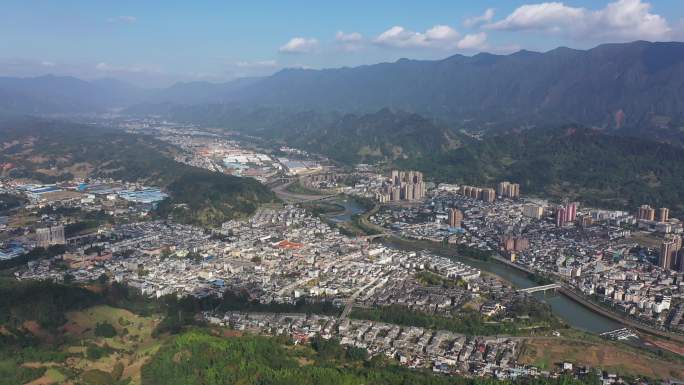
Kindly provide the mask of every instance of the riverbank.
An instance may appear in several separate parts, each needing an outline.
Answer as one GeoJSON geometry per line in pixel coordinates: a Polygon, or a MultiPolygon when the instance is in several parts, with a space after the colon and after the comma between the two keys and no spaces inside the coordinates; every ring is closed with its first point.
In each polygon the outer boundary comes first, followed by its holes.
{"type": "MultiPolygon", "coordinates": [[[[679,342],[684,343],[684,336],[655,328],[635,321],[625,316],[605,308],[600,305],[595,303],[583,295],[576,292],[564,284],[558,290],[561,294],[590,310],[641,332],[649,334],[679,342]]],[[[537,274],[521,265],[510,262],[497,255],[494,259],[509,266],[529,274],[537,274]]]]}
{"type": "MultiPolygon", "coordinates": [[[[472,259],[459,255],[457,251],[449,245],[423,240],[412,240],[400,238],[393,236],[389,236],[381,241],[387,246],[410,251],[417,251],[426,250],[437,255],[446,257],[457,258],[462,262],[477,268],[486,273],[497,277],[517,288],[527,288],[540,285],[530,278],[531,271],[521,266],[513,264],[500,257],[494,256],[487,260],[472,259]]],[[[575,301],[570,296],[560,295],[548,296],[540,292],[533,295],[550,305],[555,313],[569,325],[575,328],[592,333],[597,334],[623,327],[623,324],[592,310],[575,301]]]]}
{"type": "MultiPolygon", "coordinates": [[[[331,199],[328,203],[345,206],[345,212],[337,217],[335,222],[338,227],[347,224],[356,232],[370,234],[386,233],[385,237],[380,238],[380,242],[390,247],[412,251],[426,250],[441,256],[458,258],[463,262],[478,268],[484,272],[496,276],[518,288],[528,288],[540,285],[533,279],[538,273],[528,268],[511,262],[495,253],[487,259],[474,259],[460,253],[453,245],[435,241],[408,239],[391,234],[387,234],[387,230],[370,222],[369,217],[380,209],[380,205],[376,204],[369,208],[364,206],[350,198],[337,201],[331,199]]],[[[684,342],[684,336],[676,335],[635,322],[592,302],[567,288],[557,290],[560,295],[550,297],[542,293],[534,293],[538,298],[548,303],[556,314],[571,326],[597,334],[627,326],[645,333],[679,342],[684,342]]],[[[337,215],[330,212],[331,216],[337,215]]]]}
{"type": "Polygon", "coordinates": [[[573,290],[563,285],[559,290],[560,293],[580,304],[595,312],[619,322],[627,326],[642,332],[664,338],[682,343],[684,343],[684,336],[658,329],[652,327],[632,320],[617,313],[604,308],[588,299],[582,295],[577,293],[573,290]]]}

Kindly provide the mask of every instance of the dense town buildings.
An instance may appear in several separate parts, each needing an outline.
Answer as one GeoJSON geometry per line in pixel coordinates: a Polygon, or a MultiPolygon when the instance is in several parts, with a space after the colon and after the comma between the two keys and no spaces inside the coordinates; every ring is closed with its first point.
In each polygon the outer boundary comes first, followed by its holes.
{"type": "Polygon", "coordinates": [[[434,330],[417,327],[402,327],[387,323],[348,319],[339,319],[329,316],[295,313],[282,314],[272,313],[253,313],[232,311],[218,314],[209,312],[203,315],[212,324],[230,327],[237,330],[288,336],[294,339],[297,343],[304,342],[317,336],[328,339],[335,338],[343,345],[366,349],[371,356],[380,355],[397,359],[401,364],[415,368],[427,368],[439,373],[454,375],[458,374],[488,376],[503,379],[526,374],[537,374],[536,369],[516,364],[515,359],[520,343],[515,339],[503,337],[477,337],[458,334],[442,330],[434,330]]]}
{"type": "Polygon", "coordinates": [[[442,242],[446,239],[451,243],[490,251],[501,250],[508,260],[527,270],[566,284],[568,288],[591,301],[606,304],[616,312],[638,322],[679,333],[684,331],[684,292],[679,284],[684,281],[684,275],[677,270],[681,268],[681,237],[675,233],[666,234],[654,228],[637,227],[637,219],[625,212],[583,208],[571,203],[560,205],[552,213],[543,213],[544,204],[536,201],[501,199],[489,203],[466,194],[445,190],[436,190],[424,206],[411,208],[387,208],[372,216],[371,221],[401,237],[442,242]],[[459,233],[450,231],[442,213],[452,208],[460,210],[464,216],[459,233]],[[660,247],[646,248],[638,246],[636,239],[647,237],[655,240],[664,235],[666,240],[657,243],[660,247]],[[575,220],[571,221],[574,212],[575,220]]]}
{"type": "Polygon", "coordinates": [[[517,199],[520,195],[520,188],[519,184],[518,184],[505,181],[498,183],[496,190],[492,188],[485,188],[473,186],[461,186],[459,190],[462,195],[475,199],[479,199],[490,203],[495,201],[497,196],[501,198],[506,198],[517,199]]]}
{"type": "MultiPolygon", "coordinates": [[[[236,312],[203,314],[207,321],[241,330],[287,335],[300,342],[317,335],[340,339],[343,344],[367,349],[371,354],[397,358],[403,365],[431,369],[439,373],[481,375],[503,378],[538,374],[537,368],[521,365],[514,361],[521,345],[515,338],[466,336],[451,332],[348,318],[353,306],[368,309],[397,305],[425,314],[450,317],[472,307],[483,317],[502,315],[524,293],[462,261],[424,251],[408,252],[346,235],[300,207],[290,205],[261,207],[252,218],[227,222],[219,229],[211,230],[148,218],[153,205],[166,196],[160,189],[136,183],[94,179],[84,183],[41,185],[12,184],[8,187],[29,197],[31,207],[56,206],[106,214],[124,220],[97,229],[97,234],[70,237],[56,229],[66,224],[58,216],[45,215],[35,233],[28,231],[23,244],[3,244],[0,259],[15,257],[35,246],[68,243],[67,252],[52,259],[33,261],[15,275],[19,279],[64,280],[68,274],[75,282],[90,282],[104,275],[125,284],[147,296],[221,296],[230,291],[246,293],[248,300],[265,304],[327,301],[344,310],[339,317],[315,315],[236,312]],[[459,282],[452,286],[430,285],[420,280],[421,274],[459,282]]],[[[384,205],[369,220],[398,237],[459,245],[474,250],[500,252],[517,266],[562,283],[567,288],[645,324],[676,332],[684,332],[684,300],[681,254],[680,224],[661,208],[657,218],[649,212],[640,220],[625,212],[582,208],[576,203],[565,203],[556,210],[545,201],[520,198],[518,185],[502,181],[496,189],[442,184],[426,195],[427,184],[420,173],[395,171],[388,179],[367,170],[353,174],[364,178],[361,184],[343,187],[345,193],[368,197],[391,185],[394,199],[412,201],[405,205],[384,205]],[[668,232],[659,250],[637,248],[631,232],[668,232]]],[[[185,160],[215,171],[228,172],[217,159],[229,160],[231,167],[244,163],[243,176],[249,176],[248,169],[260,169],[275,179],[290,175],[300,165],[277,158],[259,156],[259,151],[242,149],[227,153],[233,144],[214,139],[190,141],[185,160]]],[[[337,173],[305,177],[315,183],[342,182],[337,173]]],[[[166,131],[166,140],[183,140],[182,131],[166,131]]],[[[315,161],[302,167],[315,167],[315,161]]]]}
{"type": "Polygon", "coordinates": [[[426,190],[426,185],[423,179],[423,173],[416,171],[406,171],[392,170],[390,174],[389,179],[375,195],[376,200],[383,202],[410,201],[419,201],[424,198],[426,190]]]}

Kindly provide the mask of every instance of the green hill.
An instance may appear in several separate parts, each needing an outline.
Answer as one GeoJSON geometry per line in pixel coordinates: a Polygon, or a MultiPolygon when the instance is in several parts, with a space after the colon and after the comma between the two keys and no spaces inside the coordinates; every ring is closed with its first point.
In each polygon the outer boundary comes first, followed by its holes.
{"type": "Polygon", "coordinates": [[[323,154],[339,162],[350,164],[363,162],[392,161],[430,154],[459,146],[464,137],[436,121],[417,114],[384,108],[372,113],[362,114],[332,112],[296,111],[267,108],[251,109],[215,104],[186,106],[164,105],[155,106],[155,113],[166,116],[175,121],[188,122],[240,131],[246,134],[282,143],[319,154],[323,154]]]}
{"type": "Polygon", "coordinates": [[[164,216],[170,214],[185,222],[203,225],[218,225],[226,220],[252,213],[260,203],[275,201],[275,196],[269,189],[253,179],[236,177],[217,173],[176,162],[172,158],[177,148],[148,136],[135,135],[112,129],[51,120],[21,119],[0,122],[0,145],[3,150],[0,154],[0,164],[7,165],[0,176],[34,179],[46,183],[70,180],[75,177],[98,177],[129,181],[140,181],[165,188],[171,196],[160,207],[160,214],[164,216]]]}
{"type": "Polygon", "coordinates": [[[523,194],[535,194],[551,197],[576,199],[588,204],[604,207],[631,209],[645,203],[673,208],[681,213],[684,209],[684,192],[681,188],[684,183],[684,149],[669,145],[636,138],[607,135],[599,131],[583,128],[568,127],[563,129],[549,130],[536,129],[487,137],[481,141],[471,143],[461,148],[403,162],[403,166],[421,169],[436,181],[445,181],[493,187],[500,180],[510,180],[520,183],[523,194]]]}
{"type": "MultiPolygon", "coordinates": [[[[336,342],[314,338],[310,346],[293,346],[273,338],[246,336],[224,339],[199,331],[191,331],[178,336],[162,347],[142,369],[142,384],[147,385],[172,385],[199,384],[212,385],[235,384],[292,385],[360,385],[364,384],[383,385],[408,385],[413,384],[434,385],[525,384],[531,385],[552,384],[580,385],[586,382],[565,377],[557,379],[527,379],[523,382],[502,382],[494,379],[472,378],[457,376],[442,376],[419,370],[410,370],[378,357],[369,361],[364,359],[365,355],[359,348],[345,348],[336,342]]],[[[588,383],[595,377],[589,376],[588,383]]]]}

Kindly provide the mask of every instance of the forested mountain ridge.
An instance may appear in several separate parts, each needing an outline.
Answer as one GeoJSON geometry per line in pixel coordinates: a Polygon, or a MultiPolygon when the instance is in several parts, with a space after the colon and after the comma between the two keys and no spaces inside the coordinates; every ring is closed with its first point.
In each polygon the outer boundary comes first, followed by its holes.
{"type": "Polygon", "coordinates": [[[220,104],[185,106],[166,104],[153,106],[155,113],[179,122],[195,123],[211,127],[217,127],[259,137],[327,156],[337,161],[348,164],[397,160],[439,152],[460,146],[467,137],[439,122],[414,113],[392,110],[386,108],[367,114],[359,114],[335,112],[295,111],[270,108],[246,109],[220,104]]]}
{"type": "Polygon", "coordinates": [[[399,167],[421,169],[434,181],[492,186],[500,180],[510,180],[521,183],[524,193],[559,199],[574,199],[601,207],[632,209],[642,204],[662,205],[683,213],[684,194],[679,186],[684,185],[684,151],[681,147],[630,135],[616,135],[613,131],[588,128],[580,125],[556,125],[486,134],[478,139],[415,114],[384,109],[374,113],[362,115],[351,114],[287,113],[272,109],[248,111],[215,105],[211,106],[189,106],[175,110],[174,117],[183,121],[198,113],[205,119],[202,123],[241,131],[325,155],[346,164],[380,161],[399,167]]]}
{"type": "Polygon", "coordinates": [[[679,212],[684,211],[684,193],[681,188],[684,183],[684,150],[678,147],[638,138],[608,135],[598,130],[572,126],[556,129],[537,129],[489,136],[461,148],[403,162],[403,166],[416,168],[424,171],[432,178],[438,181],[446,181],[493,187],[497,181],[508,180],[520,183],[523,193],[559,199],[563,198],[574,199],[600,207],[611,207],[631,210],[642,204],[670,207],[679,212]]]}
{"type": "MultiPolygon", "coordinates": [[[[562,47],[543,53],[521,51],[508,55],[478,54],[471,57],[455,55],[442,60],[408,60],[349,68],[316,70],[308,69],[288,69],[250,83],[232,92],[235,86],[227,84],[225,93],[217,93],[213,103],[249,107],[267,107],[279,109],[370,113],[385,108],[410,112],[437,119],[460,128],[499,129],[536,126],[547,127],[570,123],[660,137],[681,136],[679,128],[684,126],[684,43],[652,43],[640,41],[626,44],[606,44],[587,50],[576,50],[562,47]]],[[[162,92],[155,101],[165,102],[162,92]]]]}
{"type": "Polygon", "coordinates": [[[68,76],[43,75],[45,76],[23,78],[7,77],[0,77],[0,114],[13,115],[33,114],[37,115],[54,114],[65,114],[103,112],[116,107],[124,107],[136,103],[142,102],[144,96],[149,94],[150,90],[145,90],[124,82],[109,78],[87,81],[68,76]]]}
{"type": "Polygon", "coordinates": [[[159,105],[220,105],[245,109],[269,108],[297,112],[305,111],[367,114],[386,108],[420,114],[431,119],[437,119],[453,127],[483,130],[556,126],[570,123],[636,134],[651,138],[684,142],[684,43],[638,41],[624,44],[604,44],[588,50],[578,50],[560,47],[544,53],[521,51],[508,55],[482,53],[472,56],[455,55],[441,60],[416,60],[402,59],[395,62],[336,69],[285,69],[267,77],[239,79],[223,83],[194,82],[177,84],[164,89],[144,90],[118,83],[95,81],[87,82],[76,79],[50,76],[20,79],[0,78],[0,112],[29,113],[67,113],[106,110],[110,108],[139,106],[130,110],[140,114],[159,112],[159,105]]]}

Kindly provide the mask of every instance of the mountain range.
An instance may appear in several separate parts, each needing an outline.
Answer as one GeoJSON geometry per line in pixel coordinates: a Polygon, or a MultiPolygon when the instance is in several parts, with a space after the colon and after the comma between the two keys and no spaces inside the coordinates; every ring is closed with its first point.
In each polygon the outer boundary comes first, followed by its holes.
{"type": "Polygon", "coordinates": [[[655,43],[638,41],[624,44],[606,44],[587,50],[559,48],[544,53],[521,51],[508,55],[480,54],[472,56],[455,55],[441,60],[415,60],[401,59],[395,62],[356,67],[318,70],[306,69],[286,69],[267,77],[240,79],[225,83],[189,82],[155,90],[141,89],[116,80],[85,81],[68,77],[46,76],[35,78],[0,78],[0,112],[31,113],[72,113],[102,111],[118,107],[138,106],[130,111],[141,113],[159,112],[159,104],[166,104],[167,111],[178,106],[216,104],[244,108],[270,108],[298,111],[369,113],[385,108],[420,114],[460,128],[483,129],[505,129],[573,123],[610,130],[616,130],[667,139],[681,135],[684,125],[684,42],[655,43]]]}

